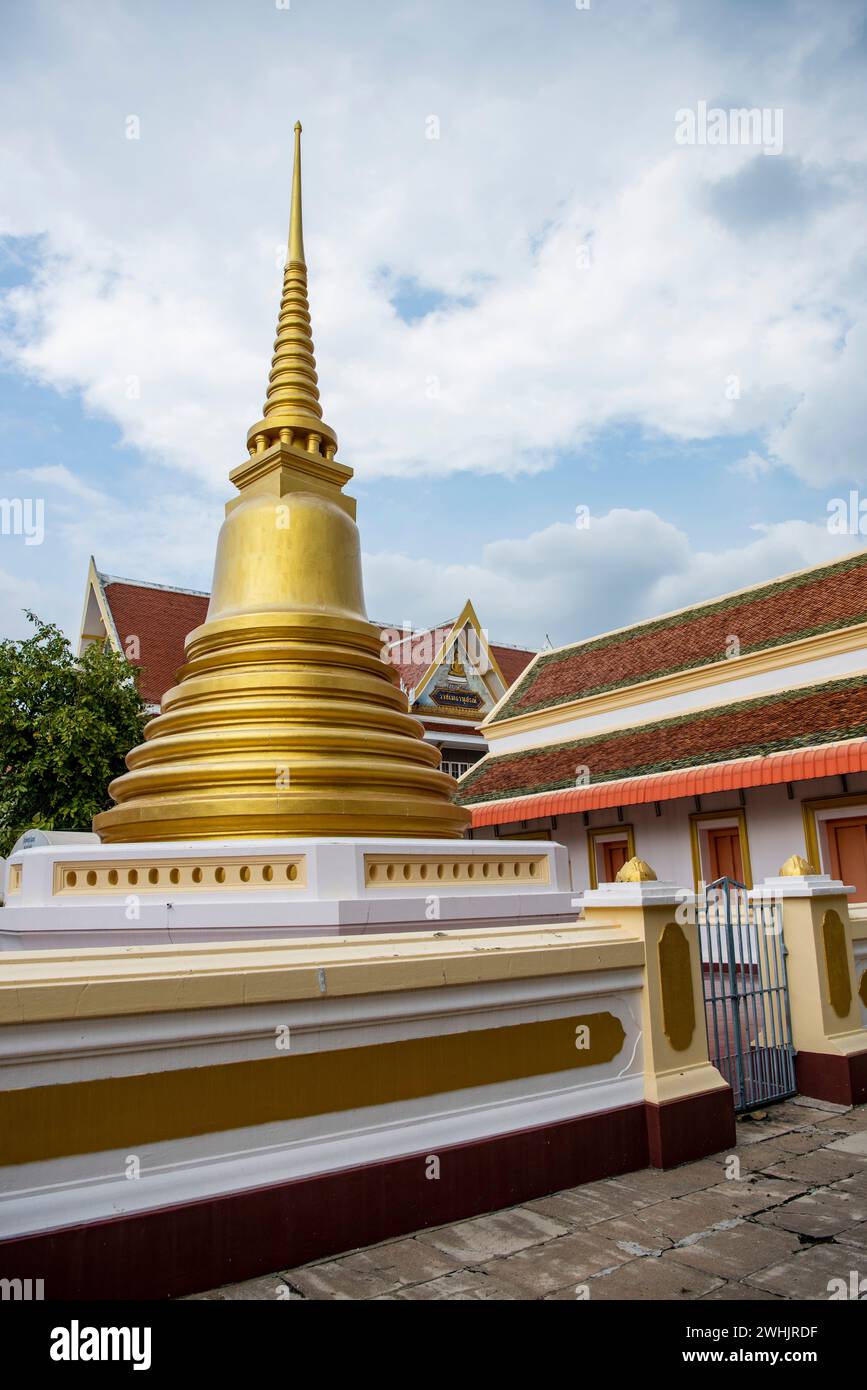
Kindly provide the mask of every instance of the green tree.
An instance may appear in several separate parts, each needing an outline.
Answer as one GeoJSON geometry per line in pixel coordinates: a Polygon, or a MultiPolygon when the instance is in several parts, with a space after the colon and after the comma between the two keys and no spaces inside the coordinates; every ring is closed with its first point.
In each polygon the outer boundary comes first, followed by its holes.
{"type": "Polygon", "coordinates": [[[18,836],[26,829],[90,830],[92,817],[110,805],[108,783],[125,769],[125,754],[142,739],[145,706],[138,691],[135,672],[122,656],[94,642],[79,659],[60,630],[27,612],[35,633],[20,641],[0,641],[0,854],[7,855],[18,836]]]}

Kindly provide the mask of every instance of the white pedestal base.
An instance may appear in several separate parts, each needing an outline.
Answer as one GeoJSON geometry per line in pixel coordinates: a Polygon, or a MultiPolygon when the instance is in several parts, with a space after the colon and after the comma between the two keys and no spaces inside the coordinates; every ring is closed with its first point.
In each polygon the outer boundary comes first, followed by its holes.
{"type": "Polygon", "coordinates": [[[468,841],[318,838],[308,839],[200,841],[182,843],[39,847],[14,853],[6,867],[6,906],[0,910],[0,950],[155,944],[446,929],[575,921],[576,916],[566,849],[550,842],[468,841]]]}

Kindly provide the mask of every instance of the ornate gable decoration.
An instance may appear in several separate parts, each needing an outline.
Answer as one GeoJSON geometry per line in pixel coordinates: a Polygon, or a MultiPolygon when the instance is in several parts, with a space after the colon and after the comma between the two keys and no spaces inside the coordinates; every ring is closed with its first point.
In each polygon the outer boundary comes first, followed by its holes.
{"type": "Polygon", "coordinates": [[[446,645],[446,652],[436,665],[423,690],[419,693],[413,708],[419,711],[433,708],[445,716],[478,720],[490,711],[495,701],[483,678],[487,664],[487,654],[477,639],[475,631],[469,624],[446,645]]]}
{"type": "Polygon", "coordinates": [[[387,659],[392,659],[400,666],[402,686],[408,692],[412,711],[421,714],[461,719],[477,723],[489,713],[505,693],[506,683],[485,632],[480,625],[472,605],[468,600],[458,618],[452,623],[420,633],[385,633],[387,659]]]}

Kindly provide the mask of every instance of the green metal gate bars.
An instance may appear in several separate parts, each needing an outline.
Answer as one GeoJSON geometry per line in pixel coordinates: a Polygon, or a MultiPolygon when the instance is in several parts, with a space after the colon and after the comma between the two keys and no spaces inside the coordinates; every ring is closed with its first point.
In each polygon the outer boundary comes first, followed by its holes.
{"type": "Polygon", "coordinates": [[[745,886],[725,877],[708,885],[698,919],[710,1059],[732,1087],[736,1111],[747,1111],[795,1093],[794,1053],[787,986],[786,949],[783,938],[781,904],[765,899],[751,898],[745,886]]]}

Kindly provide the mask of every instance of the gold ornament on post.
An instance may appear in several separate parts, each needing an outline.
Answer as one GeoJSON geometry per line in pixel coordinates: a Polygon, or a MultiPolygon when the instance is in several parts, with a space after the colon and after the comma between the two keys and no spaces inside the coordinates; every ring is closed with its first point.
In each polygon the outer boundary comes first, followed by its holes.
{"type": "Polygon", "coordinates": [[[792,855],[785,862],[779,870],[779,876],[783,877],[794,876],[807,876],[816,875],[817,871],[811,863],[800,855],[792,855]]]}
{"type": "Polygon", "coordinates": [[[644,861],[635,855],[621,866],[615,877],[615,881],[622,883],[635,882],[656,881],[657,876],[654,870],[644,861]]]}
{"type": "Polygon", "coordinates": [[[423,726],[409,714],[396,669],[382,661],[380,633],[366,619],[355,501],[342,492],[353,471],[335,460],[337,437],[321,416],[302,242],[300,123],[296,125],[289,242],[276,339],[262,419],[247,432],[249,457],[229,475],[240,494],[228,502],[218,544],[207,621],[188,635],[178,684],[164,695],[160,714],[146,726],[145,742],[127,755],[128,771],[110,785],[116,805],[93,820],[103,842],[287,836],[378,836],[459,837],[470,822],[469,813],[452,802],[455,780],[438,770],[439,752],[423,739],[423,726]]]}

